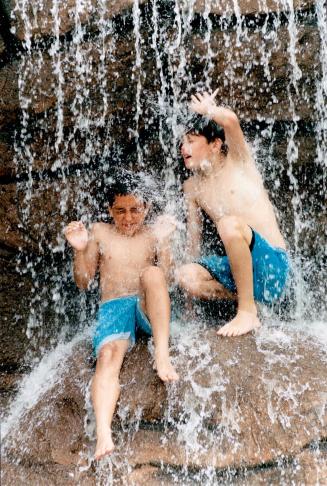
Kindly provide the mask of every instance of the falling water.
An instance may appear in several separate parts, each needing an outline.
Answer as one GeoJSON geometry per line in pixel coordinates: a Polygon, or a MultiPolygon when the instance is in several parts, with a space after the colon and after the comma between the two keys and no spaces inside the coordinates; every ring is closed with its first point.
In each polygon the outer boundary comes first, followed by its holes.
{"type": "MultiPolygon", "coordinates": [[[[270,423],[280,422],[284,428],[291,427],[292,417],[283,411],[283,402],[287,402],[295,415],[305,389],[286,377],[282,388],[276,388],[270,368],[271,363],[286,364],[285,357],[296,341],[290,335],[294,329],[306,340],[308,336],[326,360],[326,310],[324,300],[326,285],[322,273],[326,256],[324,223],[325,169],[327,157],[327,22],[324,1],[308,2],[307,8],[296,12],[293,0],[280,0],[274,12],[267,0],[258,1],[258,13],[246,10],[244,2],[234,0],[221,7],[221,2],[213,0],[130,1],[123,12],[118,2],[82,0],[59,2],[16,0],[13,16],[13,33],[24,39],[19,71],[20,124],[15,141],[15,160],[18,177],[17,191],[21,233],[25,236],[17,262],[17,271],[32,281],[26,331],[30,344],[25,360],[34,370],[22,381],[20,390],[6,413],[4,436],[16,427],[20,419],[33,405],[26,397],[32,383],[36,383],[35,398],[40,399],[62,374],[62,363],[66,363],[76,339],[83,339],[82,331],[93,321],[98,295],[96,282],[88,295],[77,292],[72,281],[71,256],[63,237],[63,228],[71,219],[81,219],[85,224],[105,218],[101,189],[112,168],[124,166],[147,173],[161,181],[160,207],[182,219],[181,184],[185,177],[179,158],[180,121],[190,94],[197,89],[218,90],[217,101],[236,110],[255,153],[271,196],[277,207],[280,224],[289,242],[295,266],[295,307],[287,317],[279,309],[266,313],[266,327],[256,339],[257,347],[264,357],[262,379],[267,391],[270,423]]],[[[254,472],[249,470],[236,477],[237,471],[229,468],[224,476],[217,476],[217,467],[224,463],[224,446],[233,443],[233,454],[240,454],[241,413],[237,403],[228,396],[229,380],[215,361],[210,342],[197,344],[198,322],[189,323],[185,330],[177,316],[173,324],[173,347],[177,355],[192,355],[197,363],[184,369],[186,388],[184,404],[176,404],[175,389],[170,390],[162,441],[173,438],[177,449],[183,446],[187,463],[196,464],[196,456],[206,457],[206,467],[165,467],[172,484],[251,484],[254,472]],[[206,426],[211,416],[210,405],[219,396],[222,403],[222,418],[214,431],[206,426]],[[205,385],[197,381],[200,374],[208,374],[205,385]],[[178,406],[184,410],[177,420],[173,410],[178,406]],[[219,459],[210,456],[209,450],[215,451],[219,459]]],[[[115,484],[115,469],[130,471],[128,450],[141,424],[142,404],[133,421],[121,406],[118,413],[124,426],[125,454],[111,459],[99,474],[99,484],[115,484]]],[[[90,440],[94,439],[94,420],[89,398],[86,399],[85,431],[90,440]]],[[[297,466],[282,459],[279,466],[281,471],[291,468],[291,482],[297,466]]],[[[183,233],[175,248],[177,258],[182,261],[183,233]]],[[[91,466],[91,452],[85,452],[85,469],[91,466]]],[[[238,356],[231,356],[228,365],[238,364],[238,356]]],[[[290,358],[296,363],[300,356],[290,358]]]]}

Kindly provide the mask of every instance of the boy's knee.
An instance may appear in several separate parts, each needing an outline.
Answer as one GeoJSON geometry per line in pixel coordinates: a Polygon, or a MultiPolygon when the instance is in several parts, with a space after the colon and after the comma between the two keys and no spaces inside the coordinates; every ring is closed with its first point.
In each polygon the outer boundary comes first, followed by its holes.
{"type": "Polygon", "coordinates": [[[119,355],[118,351],[118,347],[117,343],[114,341],[109,343],[108,343],[101,347],[97,358],[97,365],[99,366],[103,366],[108,367],[114,365],[117,357],[117,360],[119,355]]]}
{"type": "Polygon", "coordinates": [[[150,285],[156,285],[165,284],[165,276],[161,268],[154,266],[148,266],[142,273],[140,277],[141,284],[144,289],[150,285]]]}
{"type": "Polygon", "coordinates": [[[175,270],[175,279],[178,284],[184,288],[187,283],[191,277],[193,273],[192,266],[192,264],[188,264],[180,267],[175,270]]]}
{"type": "Polygon", "coordinates": [[[180,267],[176,270],[175,275],[176,283],[183,289],[193,296],[197,296],[198,292],[199,282],[198,284],[199,277],[197,268],[196,264],[188,264],[180,267]]]}

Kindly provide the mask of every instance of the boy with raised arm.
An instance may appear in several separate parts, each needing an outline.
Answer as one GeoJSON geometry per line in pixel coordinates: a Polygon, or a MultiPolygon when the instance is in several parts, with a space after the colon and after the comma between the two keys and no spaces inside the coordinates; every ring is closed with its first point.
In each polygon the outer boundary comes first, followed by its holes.
{"type": "Polygon", "coordinates": [[[168,348],[170,313],[170,301],[165,277],[169,275],[170,255],[170,239],[175,227],[173,221],[162,215],[152,227],[145,224],[145,218],[149,209],[149,205],[140,193],[139,183],[132,177],[125,177],[123,182],[115,182],[108,190],[108,207],[114,224],[100,223],[93,224],[89,233],[82,222],[71,222],[65,229],[66,238],[74,250],[74,278],[79,288],[86,290],[98,269],[100,274],[101,303],[98,312],[97,325],[94,337],[94,348],[97,359],[95,375],[92,382],[92,399],[96,420],[97,441],[95,455],[96,460],[112,452],[114,448],[111,430],[112,419],[120,391],[119,374],[125,354],[129,346],[134,344],[136,328],[140,328],[148,334],[153,334],[155,349],[155,364],[158,375],[165,382],[178,380],[178,376],[170,361],[168,348]],[[160,266],[154,266],[157,260],[160,266]]]}
{"type": "Polygon", "coordinates": [[[181,147],[181,152],[186,168],[195,174],[184,182],[184,190],[187,207],[188,240],[191,257],[195,262],[180,267],[176,273],[178,283],[190,296],[206,299],[237,299],[237,313],[235,318],[221,328],[217,334],[224,336],[238,336],[260,327],[255,301],[268,304],[279,299],[285,287],[289,271],[289,260],[285,249],[286,245],[278,226],[273,207],[270,201],[235,113],[228,108],[217,106],[214,100],[217,91],[211,95],[207,93],[192,95],[190,109],[197,114],[196,120],[183,136],[181,147]],[[208,255],[200,258],[201,224],[201,209],[214,222],[225,249],[225,255],[208,255]]]}

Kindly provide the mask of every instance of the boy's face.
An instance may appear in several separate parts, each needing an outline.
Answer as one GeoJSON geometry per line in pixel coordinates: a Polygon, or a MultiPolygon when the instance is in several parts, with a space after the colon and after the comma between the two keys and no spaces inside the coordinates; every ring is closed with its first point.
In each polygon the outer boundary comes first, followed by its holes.
{"type": "Polygon", "coordinates": [[[133,236],[142,228],[146,216],[148,212],[148,208],[145,204],[143,200],[131,194],[129,195],[117,195],[111,208],[109,208],[109,212],[113,219],[116,228],[118,232],[126,236],[133,236]]]}
{"type": "Polygon", "coordinates": [[[186,168],[190,170],[196,170],[202,168],[212,161],[213,157],[217,151],[217,143],[219,146],[220,140],[218,139],[213,142],[209,143],[205,136],[196,134],[185,134],[182,139],[181,148],[181,152],[184,162],[186,168]]]}

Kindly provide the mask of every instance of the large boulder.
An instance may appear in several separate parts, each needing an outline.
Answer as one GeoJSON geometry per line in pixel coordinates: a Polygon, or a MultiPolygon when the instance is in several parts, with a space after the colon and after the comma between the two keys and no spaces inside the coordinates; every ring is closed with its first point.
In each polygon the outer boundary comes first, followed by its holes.
{"type": "MultiPolygon", "coordinates": [[[[230,470],[238,471],[276,465],[275,469],[268,471],[271,476],[285,475],[288,467],[290,477],[295,474],[303,480],[309,463],[311,470],[318,478],[325,473],[323,451],[312,447],[327,436],[327,417],[326,412],[327,392],[326,359],[318,343],[311,337],[293,327],[281,329],[273,327],[261,330],[257,335],[230,339],[217,338],[214,329],[206,329],[200,325],[196,327],[189,326],[174,337],[172,357],[182,379],[176,384],[165,386],[157,377],[152,368],[152,345],[141,342],[127,355],[121,375],[122,391],[114,423],[114,433],[118,447],[110,465],[114,480],[131,477],[152,477],[150,484],[156,484],[156,478],[173,471],[202,472],[216,471],[225,474],[230,470]],[[285,469],[278,467],[286,458],[285,469]]],[[[77,479],[83,470],[92,474],[91,458],[94,448],[94,420],[89,399],[89,382],[93,372],[88,364],[89,348],[79,344],[60,363],[61,370],[55,384],[45,391],[34,406],[26,410],[16,419],[4,441],[5,462],[9,471],[12,460],[26,468],[37,463],[39,468],[62,467],[77,479]]],[[[105,461],[96,468],[97,475],[108,472],[105,461]]],[[[251,473],[253,484],[260,484],[258,478],[267,471],[259,471],[259,476],[251,473]]]]}

